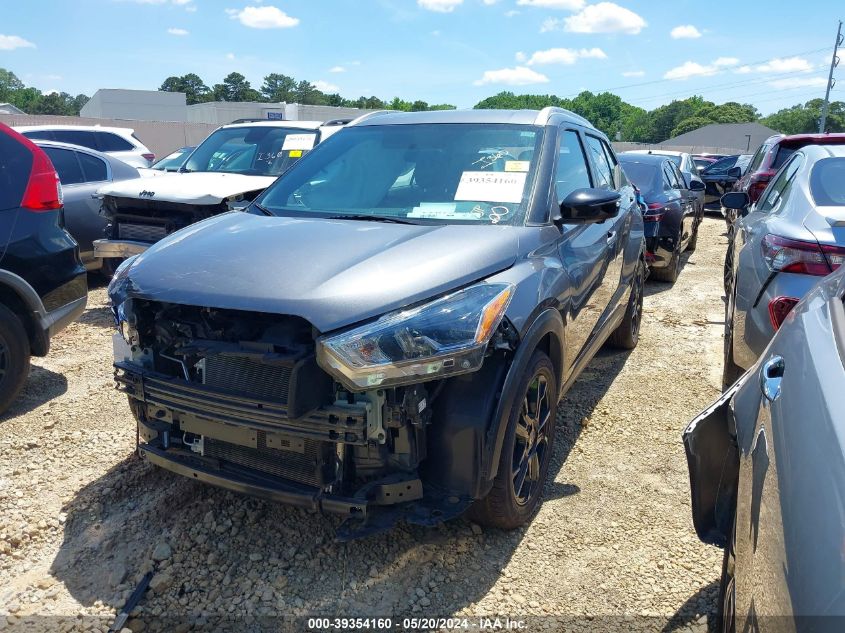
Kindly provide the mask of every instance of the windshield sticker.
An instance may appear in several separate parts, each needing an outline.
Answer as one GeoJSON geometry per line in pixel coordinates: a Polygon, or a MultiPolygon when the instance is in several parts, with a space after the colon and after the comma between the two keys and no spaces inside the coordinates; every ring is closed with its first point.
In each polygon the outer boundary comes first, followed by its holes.
{"type": "Polygon", "coordinates": [[[292,150],[311,150],[314,146],[316,139],[316,134],[288,134],[285,138],[282,149],[287,151],[292,150]]]}
{"type": "Polygon", "coordinates": [[[302,157],[303,153],[303,150],[290,150],[289,155],[290,158],[298,158],[302,157]]]}
{"type": "Polygon", "coordinates": [[[505,161],[505,172],[529,172],[530,161],[505,161]]]}
{"type": "Polygon", "coordinates": [[[521,203],[527,176],[527,172],[504,172],[496,173],[472,171],[465,171],[462,175],[454,197],[456,201],[506,202],[513,203],[521,203]]]}
{"type": "Polygon", "coordinates": [[[426,203],[422,202],[419,207],[415,207],[406,216],[410,218],[437,219],[452,219],[467,220],[476,219],[477,215],[464,211],[465,212],[458,211],[456,203],[426,203]]]}

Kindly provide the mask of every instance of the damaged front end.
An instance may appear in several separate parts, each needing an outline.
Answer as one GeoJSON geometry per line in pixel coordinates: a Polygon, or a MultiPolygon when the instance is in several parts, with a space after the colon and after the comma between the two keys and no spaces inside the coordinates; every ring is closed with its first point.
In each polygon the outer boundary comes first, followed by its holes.
{"type": "Polygon", "coordinates": [[[441,394],[452,376],[478,371],[486,356],[505,354],[502,338],[509,327],[502,318],[511,287],[481,284],[414,310],[389,315],[367,325],[332,336],[324,336],[302,317],[167,303],[133,297],[126,272],[131,262],[116,275],[110,291],[120,333],[115,335],[115,376],[119,390],[125,392],[138,423],[140,457],[184,476],[232,490],[348,518],[337,535],[342,540],[389,528],[399,520],[430,526],[463,513],[474,499],[472,487],[456,484],[428,459],[431,448],[450,442],[436,435],[457,432],[453,424],[433,425],[441,394]],[[460,306],[469,320],[445,329],[438,320],[460,306]],[[497,345],[488,345],[495,333],[497,345]]]}

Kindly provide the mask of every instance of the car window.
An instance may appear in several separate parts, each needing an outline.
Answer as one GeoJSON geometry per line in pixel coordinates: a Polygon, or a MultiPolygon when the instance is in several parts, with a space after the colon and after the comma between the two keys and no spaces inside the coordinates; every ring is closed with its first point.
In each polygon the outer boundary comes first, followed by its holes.
{"type": "Polygon", "coordinates": [[[613,171],[602,145],[602,141],[598,138],[588,135],[586,137],[587,147],[596,171],[596,181],[595,185],[597,188],[610,189],[615,189],[615,184],[613,176],[613,171]]]}
{"type": "Polygon", "coordinates": [[[602,145],[608,162],[611,166],[613,174],[614,181],[617,187],[622,187],[628,185],[629,183],[627,176],[621,167],[613,151],[607,143],[602,140],[602,145]]]}
{"type": "Polygon", "coordinates": [[[56,141],[77,145],[91,149],[98,149],[95,136],[93,132],[84,130],[53,130],[53,135],[56,141]]]}
{"type": "Polygon", "coordinates": [[[669,185],[671,189],[682,189],[681,184],[679,180],[679,173],[676,166],[671,162],[665,162],[663,166],[664,173],[668,181],[669,185]]]}
{"type": "Polygon", "coordinates": [[[316,217],[355,216],[398,218],[413,223],[517,224],[523,222],[536,171],[536,166],[544,132],[542,126],[481,123],[456,123],[452,124],[414,124],[350,127],[319,146],[272,185],[256,201],[256,207],[281,216],[316,217]]]}
{"type": "Polygon", "coordinates": [[[812,196],[818,206],[845,206],[845,158],[823,158],[814,165],[810,181],[812,196]]]}
{"type": "Polygon", "coordinates": [[[28,177],[32,166],[33,158],[31,151],[17,138],[0,130],[0,211],[18,207],[22,200],[28,181],[28,177]]]}
{"type": "Polygon", "coordinates": [[[108,132],[97,132],[96,135],[100,151],[106,152],[127,151],[131,151],[135,149],[133,145],[126,140],[114,133],[108,132]]]}
{"type": "Polygon", "coordinates": [[[762,162],[764,157],[768,152],[771,146],[771,145],[764,144],[757,150],[752,158],[746,173],[753,173],[757,171],[762,162]]]}
{"type": "Polygon", "coordinates": [[[772,169],[776,170],[783,166],[786,162],[793,154],[798,148],[790,147],[779,146],[776,155],[772,164],[772,169]]]}
{"type": "Polygon", "coordinates": [[[64,186],[82,183],[85,179],[80,165],[75,152],[71,150],[52,147],[43,147],[44,151],[46,152],[54,166],[59,177],[60,182],[64,186]]]}
{"type": "Polygon", "coordinates": [[[105,161],[92,155],[80,152],[76,152],[78,158],[82,168],[85,182],[98,182],[107,180],[107,167],[105,161]]]}
{"type": "Polygon", "coordinates": [[[583,146],[577,132],[570,130],[561,131],[555,175],[555,186],[558,205],[573,191],[582,188],[590,188],[592,185],[583,146]]]}
{"type": "Polygon", "coordinates": [[[701,175],[707,175],[711,176],[727,174],[728,170],[735,166],[739,157],[737,156],[730,156],[720,159],[705,167],[701,175]]]}
{"type": "Polygon", "coordinates": [[[782,204],[787,197],[795,176],[802,163],[802,155],[796,155],[788,164],[784,166],[775,179],[766,190],[762,202],[756,206],[758,211],[766,213],[776,213],[783,208],[782,204]]]}
{"type": "Polygon", "coordinates": [[[639,162],[629,157],[623,157],[623,168],[626,176],[626,180],[630,179],[639,190],[644,194],[646,194],[664,189],[668,186],[660,166],[651,162],[639,162]]]}
{"type": "Polygon", "coordinates": [[[48,130],[33,130],[29,131],[21,132],[26,137],[32,139],[55,140],[52,131],[48,130]]]}
{"type": "Polygon", "coordinates": [[[682,189],[688,188],[687,184],[686,176],[682,172],[674,163],[670,163],[670,168],[674,172],[677,183],[677,188],[682,189]]]}

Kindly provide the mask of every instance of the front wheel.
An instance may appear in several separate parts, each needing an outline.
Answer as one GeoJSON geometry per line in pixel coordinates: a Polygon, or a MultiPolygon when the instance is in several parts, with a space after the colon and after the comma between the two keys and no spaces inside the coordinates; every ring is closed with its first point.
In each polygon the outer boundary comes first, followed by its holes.
{"type": "Polygon", "coordinates": [[[631,350],[637,346],[640,330],[643,305],[643,289],[645,277],[645,262],[640,258],[632,282],[631,293],[626,311],[622,321],[615,331],[610,335],[609,342],[614,347],[631,350]]]}
{"type": "Polygon", "coordinates": [[[468,513],[471,519],[483,525],[509,530],[525,524],[533,515],[539,505],[550,462],[554,436],[556,411],[558,400],[558,380],[548,355],[537,349],[533,354],[519,386],[517,397],[509,414],[508,424],[497,472],[492,488],[486,497],[475,502],[468,513]]]}

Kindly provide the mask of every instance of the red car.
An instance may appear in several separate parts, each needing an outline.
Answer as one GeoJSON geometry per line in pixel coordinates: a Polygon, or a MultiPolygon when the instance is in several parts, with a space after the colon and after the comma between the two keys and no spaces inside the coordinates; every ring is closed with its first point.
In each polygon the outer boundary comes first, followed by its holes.
{"type": "Polygon", "coordinates": [[[845,144],[845,134],[823,134],[775,135],[770,137],[761,145],[753,156],[746,172],[736,183],[734,190],[747,192],[752,203],[756,202],[778,170],[795,151],[807,145],[845,144]]]}

